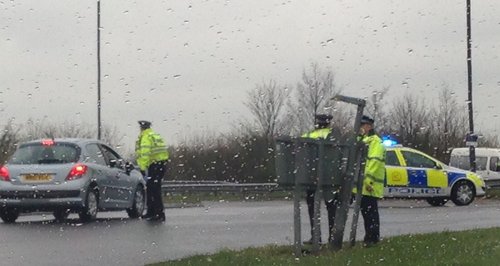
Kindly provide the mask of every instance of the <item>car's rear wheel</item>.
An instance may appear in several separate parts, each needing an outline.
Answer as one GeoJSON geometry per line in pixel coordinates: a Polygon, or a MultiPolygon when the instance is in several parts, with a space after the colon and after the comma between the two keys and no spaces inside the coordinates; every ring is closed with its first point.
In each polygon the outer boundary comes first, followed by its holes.
{"type": "Polygon", "coordinates": [[[0,217],[4,222],[5,223],[15,223],[15,222],[19,216],[19,211],[12,209],[4,209],[0,210],[0,217]]]}
{"type": "Polygon", "coordinates": [[[444,198],[427,198],[427,202],[432,206],[441,206],[445,205],[448,201],[450,199],[444,198]]]}
{"type": "Polygon", "coordinates": [[[99,201],[97,189],[89,188],[86,196],[85,205],[81,211],[79,213],[79,217],[82,222],[89,222],[96,219],[97,214],[98,210],[98,201],[99,201]]]}
{"type": "Polygon", "coordinates": [[[140,186],[138,186],[135,191],[133,201],[132,208],[127,209],[127,212],[130,218],[137,218],[141,217],[145,207],[145,194],[144,189],[140,186]]]}
{"type": "Polygon", "coordinates": [[[474,200],[475,196],[475,190],[473,185],[471,182],[464,180],[460,180],[453,186],[451,194],[451,200],[458,206],[464,206],[468,205],[474,200]]]}
{"type": "Polygon", "coordinates": [[[69,215],[69,210],[65,209],[60,209],[62,210],[57,210],[53,212],[53,216],[54,216],[56,221],[64,221],[69,215]]]}

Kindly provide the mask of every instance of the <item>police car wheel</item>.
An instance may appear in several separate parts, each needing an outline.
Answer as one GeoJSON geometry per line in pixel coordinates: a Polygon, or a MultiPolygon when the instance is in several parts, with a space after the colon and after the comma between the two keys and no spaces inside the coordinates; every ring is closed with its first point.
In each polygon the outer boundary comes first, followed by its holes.
{"type": "Polygon", "coordinates": [[[462,181],[459,181],[453,186],[451,194],[451,200],[458,206],[464,206],[468,205],[474,200],[475,196],[475,192],[474,187],[471,182],[464,180],[460,180],[462,181]]]}
{"type": "Polygon", "coordinates": [[[448,201],[448,199],[446,198],[428,198],[427,201],[431,206],[441,206],[445,205],[448,201]]]}

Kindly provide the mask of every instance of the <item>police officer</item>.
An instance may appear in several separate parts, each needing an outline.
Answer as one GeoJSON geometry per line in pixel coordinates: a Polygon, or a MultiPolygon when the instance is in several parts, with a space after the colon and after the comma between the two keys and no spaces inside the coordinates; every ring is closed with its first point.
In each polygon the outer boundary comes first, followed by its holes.
{"type": "Polygon", "coordinates": [[[162,137],[151,129],[151,122],[142,120],[138,121],[141,130],[138,138],[136,142],[136,146],[135,150],[136,154],[137,162],[143,175],[147,178],[146,187],[147,211],[143,218],[149,221],[165,221],[164,207],[162,197],[161,189],[162,179],[166,172],[166,164],[169,157],[165,142],[162,137]]]}
{"type": "MultiPolygon", "coordinates": [[[[320,139],[329,139],[333,138],[332,131],[330,124],[333,117],[331,115],[323,114],[319,114],[315,116],[315,129],[308,133],[302,135],[303,138],[320,139]]],[[[325,189],[323,194],[328,215],[329,231],[329,241],[333,240],[332,239],[332,234],[333,230],[336,207],[338,203],[338,198],[337,193],[329,189],[325,189]]],[[[314,203],[314,199],[316,191],[316,187],[310,187],[306,189],[306,201],[308,208],[309,219],[311,228],[311,239],[303,243],[307,244],[312,244],[313,229],[314,203]]],[[[321,236],[319,241],[321,242],[321,236]]]]}
{"type": "Polygon", "coordinates": [[[360,135],[361,140],[367,145],[367,155],[365,160],[365,164],[362,191],[361,206],[361,212],[363,217],[365,230],[364,245],[367,246],[371,246],[380,241],[380,224],[378,208],[378,199],[383,197],[385,170],[385,165],[386,151],[379,136],[375,134],[374,127],[374,120],[367,116],[363,116],[361,120],[360,135]]]}

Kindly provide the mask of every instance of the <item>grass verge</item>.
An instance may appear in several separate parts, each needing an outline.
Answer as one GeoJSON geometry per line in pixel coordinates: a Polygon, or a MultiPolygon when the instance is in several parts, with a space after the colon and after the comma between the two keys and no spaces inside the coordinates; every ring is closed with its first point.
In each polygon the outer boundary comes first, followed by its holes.
{"type": "Polygon", "coordinates": [[[486,198],[491,199],[500,199],[500,190],[499,188],[496,188],[492,189],[487,189],[486,192],[486,198]]]}
{"type": "Polygon", "coordinates": [[[220,266],[249,265],[477,265],[500,265],[500,228],[490,228],[456,232],[446,232],[429,234],[397,236],[385,239],[374,247],[364,248],[358,244],[352,248],[346,248],[336,252],[329,251],[325,245],[318,255],[306,255],[300,258],[294,258],[292,246],[268,246],[260,248],[250,248],[239,251],[224,250],[212,255],[200,255],[174,261],[170,261],[154,264],[154,266],[185,265],[216,265],[220,266]]]}

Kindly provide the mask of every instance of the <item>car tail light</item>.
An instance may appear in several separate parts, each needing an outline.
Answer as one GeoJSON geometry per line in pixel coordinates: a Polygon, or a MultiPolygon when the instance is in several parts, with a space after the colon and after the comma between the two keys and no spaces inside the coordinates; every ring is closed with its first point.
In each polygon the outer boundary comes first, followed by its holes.
{"type": "Polygon", "coordinates": [[[41,139],[41,144],[44,146],[53,146],[55,143],[53,139],[43,139],[42,141],[41,139]]]}
{"type": "Polygon", "coordinates": [[[86,173],[88,168],[86,165],[82,164],[75,164],[70,171],[67,177],[66,176],[66,180],[74,180],[80,178],[86,173]]]}
{"type": "Polygon", "coordinates": [[[0,168],[0,180],[3,181],[10,181],[9,172],[7,168],[8,167],[2,166],[0,168]]]}

